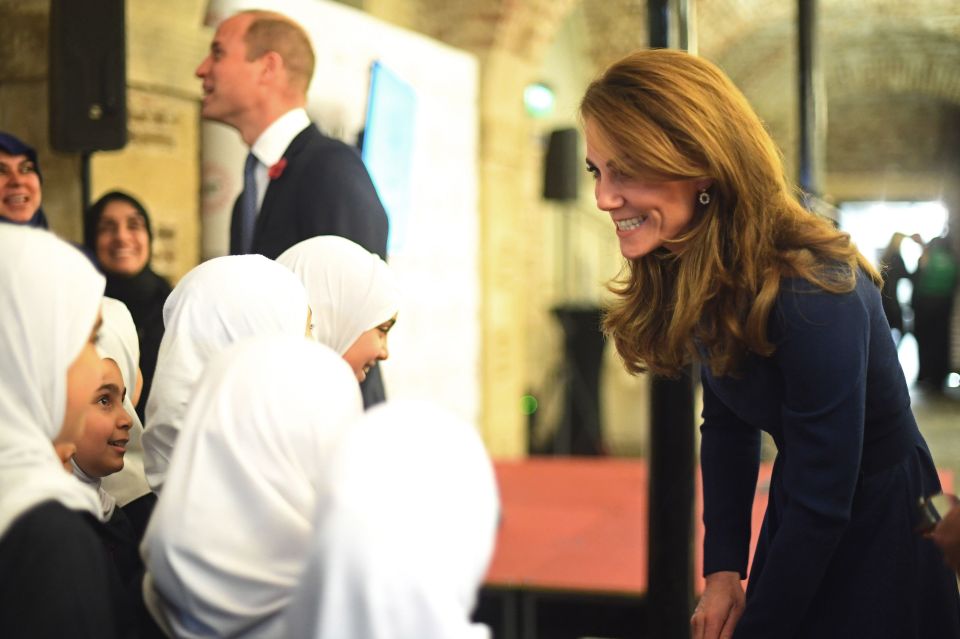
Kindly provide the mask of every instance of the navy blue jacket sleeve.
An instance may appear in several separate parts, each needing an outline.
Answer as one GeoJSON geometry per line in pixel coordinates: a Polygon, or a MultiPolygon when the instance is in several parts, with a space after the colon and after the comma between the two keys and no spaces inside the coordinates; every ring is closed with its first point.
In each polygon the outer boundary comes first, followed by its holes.
{"type": "Polygon", "coordinates": [[[780,322],[780,336],[773,359],[783,378],[784,397],[781,409],[783,438],[781,454],[783,488],[787,498],[779,527],[767,551],[763,572],[751,586],[751,595],[734,637],[786,637],[792,634],[807,611],[850,520],[854,493],[858,482],[863,443],[866,393],[866,374],[870,328],[868,311],[856,291],[841,296],[806,287],[802,290],[782,291],[774,320],[780,322]]]}
{"type": "Polygon", "coordinates": [[[752,509],[759,467],[760,431],[742,421],[720,401],[710,386],[707,375],[703,373],[703,423],[701,427],[701,467],[704,501],[703,519],[705,528],[704,547],[704,575],[722,571],[736,571],[745,579],[749,550],[752,509]]]}

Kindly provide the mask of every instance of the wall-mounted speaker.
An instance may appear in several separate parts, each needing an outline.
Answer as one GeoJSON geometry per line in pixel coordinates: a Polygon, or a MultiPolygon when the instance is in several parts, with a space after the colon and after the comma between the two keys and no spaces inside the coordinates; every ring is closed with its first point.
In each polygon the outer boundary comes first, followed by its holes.
{"type": "Polygon", "coordinates": [[[51,0],[49,39],[49,106],[51,147],[59,151],[78,152],[119,149],[126,145],[127,137],[125,19],[125,0],[51,0]]]}
{"type": "Polygon", "coordinates": [[[544,163],[544,178],[543,197],[550,200],[575,200],[578,195],[578,184],[581,162],[578,146],[579,132],[574,128],[565,128],[552,131],[549,137],[548,145],[544,163]]]}

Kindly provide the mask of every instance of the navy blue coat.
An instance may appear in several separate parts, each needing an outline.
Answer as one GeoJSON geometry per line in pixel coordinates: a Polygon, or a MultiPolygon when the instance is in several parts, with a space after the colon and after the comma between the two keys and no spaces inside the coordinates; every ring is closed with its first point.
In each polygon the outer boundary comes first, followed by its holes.
{"type": "Polygon", "coordinates": [[[914,533],[917,499],[941,490],[935,468],[911,411],[908,390],[877,288],[862,272],[854,292],[830,294],[801,279],[785,279],[767,327],[777,351],[769,358],[750,356],[738,376],[713,377],[705,366],[702,372],[704,396],[701,454],[704,492],[704,574],[735,570],[745,577],[749,545],[752,506],[758,473],[761,430],[769,432],[777,446],[767,508],[751,570],[745,611],[735,631],[735,638],[846,637],[897,638],[960,637],[960,605],[955,578],[932,543],[914,533]]]}
{"type": "MultiPolygon", "coordinates": [[[[311,124],[295,137],[283,154],[286,164],[280,176],[270,180],[255,225],[252,251],[273,259],[298,242],[319,235],[335,235],[347,238],[386,259],[388,220],[371,179],[356,150],[340,141],[324,136],[311,124]]],[[[240,253],[240,196],[233,207],[231,230],[231,255],[240,253]]]]}
{"type": "MultiPolygon", "coordinates": [[[[256,221],[251,252],[275,259],[287,249],[303,240],[320,235],[336,235],[351,240],[386,260],[388,218],[371,179],[356,149],[320,133],[312,123],[295,137],[283,154],[286,165],[280,175],[270,180],[256,221]]],[[[379,367],[374,366],[361,386],[365,408],[385,400],[385,394],[379,367]]],[[[231,222],[230,251],[233,255],[240,253],[240,210],[241,194],[234,203],[231,222]]]]}

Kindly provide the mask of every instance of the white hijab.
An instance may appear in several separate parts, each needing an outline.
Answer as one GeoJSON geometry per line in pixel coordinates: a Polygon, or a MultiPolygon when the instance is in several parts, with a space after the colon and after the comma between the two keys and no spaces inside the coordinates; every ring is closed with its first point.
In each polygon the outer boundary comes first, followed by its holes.
{"type": "Polygon", "coordinates": [[[161,491],[190,396],[208,360],[230,344],[250,336],[279,334],[305,336],[308,302],[304,287],[289,270],[260,255],[223,256],[207,261],[188,272],[172,291],[164,306],[165,333],[161,342],[150,396],[147,400],[143,441],[147,481],[156,493],[161,491]]]}
{"type": "Polygon", "coordinates": [[[303,338],[277,337],[248,339],[213,358],[192,399],[164,490],[146,532],[141,551],[146,563],[145,598],[153,615],[175,637],[282,637],[276,626],[302,571],[310,539],[319,471],[327,465],[332,441],[363,413],[362,401],[356,380],[347,362],[329,348],[303,338]]]}
{"type": "Polygon", "coordinates": [[[52,440],[60,433],[66,409],[67,371],[86,343],[94,326],[106,281],[79,251],[46,231],[0,223],[0,539],[19,515],[47,500],[54,500],[71,509],[87,511],[99,516],[100,506],[96,493],[66,472],[52,445],[52,440]]]}
{"type": "Polygon", "coordinates": [[[277,261],[292,270],[301,280],[307,291],[313,316],[313,337],[343,355],[361,334],[389,320],[397,313],[399,306],[399,295],[396,281],[391,270],[381,258],[353,242],[338,236],[318,236],[300,242],[288,249],[278,257],[277,261]]]}
{"type": "Polygon", "coordinates": [[[325,475],[315,517],[316,528],[310,560],[297,593],[286,612],[284,636],[301,638],[408,639],[464,639],[490,636],[485,626],[471,623],[469,618],[492,554],[499,507],[493,468],[475,428],[453,415],[424,402],[388,402],[372,408],[343,438],[325,475]]]}
{"type": "MultiPolygon", "coordinates": [[[[101,500],[104,505],[104,515],[109,518],[107,509],[111,500],[122,507],[151,491],[146,481],[143,458],[143,446],[141,442],[143,427],[130,398],[135,394],[139,361],[139,342],[136,327],[129,311],[123,302],[105,296],[102,310],[103,324],[98,336],[97,350],[101,357],[111,359],[118,364],[126,391],[122,406],[131,419],[131,426],[128,432],[129,439],[124,456],[124,467],[119,471],[97,480],[102,493],[101,500]]],[[[84,472],[75,473],[80,479],[89,478],[84,472]]]]}

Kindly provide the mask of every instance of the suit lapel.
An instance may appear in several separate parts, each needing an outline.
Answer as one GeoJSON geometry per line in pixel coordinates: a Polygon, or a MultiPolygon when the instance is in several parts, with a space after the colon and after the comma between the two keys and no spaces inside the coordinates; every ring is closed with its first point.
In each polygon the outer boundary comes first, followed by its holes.
{"type": "Polygon", "coordinates": [[[287,184],[292,184],[290,172],[297,159],[298,155],[304,150],[312,138],[319,133],[312,122],[293,139],[282,156],[287,162],[284,173],[275,179],[270,178],[256,222],[255,237],[260,234],[265,221],[273,212],[275,202],[280,196],[287,184]]]}

